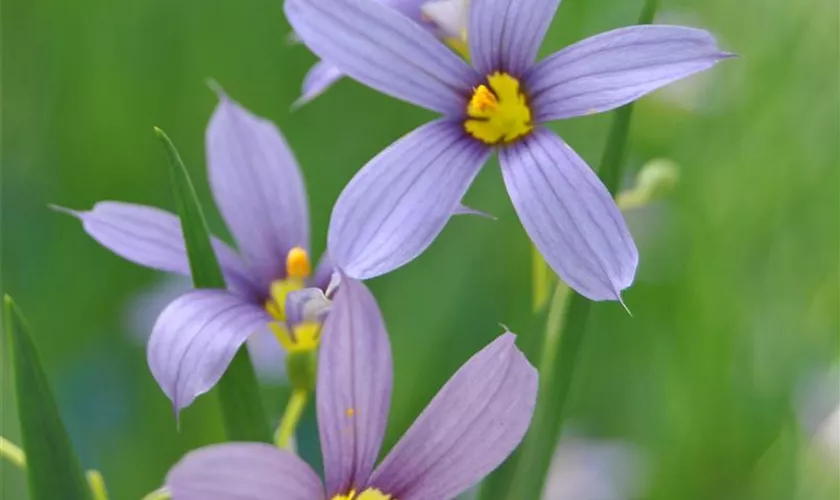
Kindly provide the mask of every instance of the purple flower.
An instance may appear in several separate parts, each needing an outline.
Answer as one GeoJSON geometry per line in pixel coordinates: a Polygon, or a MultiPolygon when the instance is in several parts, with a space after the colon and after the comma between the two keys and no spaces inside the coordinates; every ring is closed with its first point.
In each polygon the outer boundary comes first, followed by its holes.
{"type": "Polygon", "coordinates": [[[632,283],[638,261],[637,249],[610,194],[586,163],[561,139],[542,125],[547,122],[610,110],[630,102],[666,84],[708,68],[728,55],[720,51],[709,32],[676,26],[638,26],[619,29],[591,37],[535,63],[538,50],[560,0],[471,0],[466,33],[472,65],[466,63],[431,33],[394,10],[370,0],[287,0],[284,8],[294,30],[310,49],[351,77],[382,92],[445,115],[407,135],[376,156],[349,182],[333,209],[327,244],[332,260],[350,276],[363,280],[386,273],[414,259],[434,241],[478,172],[493,151],[498,151],[505,184],[525,229],[554,271],[578,292],[594,300],[620,299],[620,292],[632,283]]]}
{"type": "MultiPolygon", "coordinates": [[[[147,354],[151,372],[178,412],[214,385],[224,372],[236,352],[252,333],[265,330],[268,325],[287,350],[314,348],[325,301],[323,294],[332,273],[332,266],[324,258],[312,274],[309,257],[309,221],[306,192],[299,168],[280,131],[270,122],[252,114],[223,94],[206,131],[206,142],[209,177],[214,198],[237,244],[239,254],[217,239],[213,243],[228,286],[227,290],[192,290],[172,301],[159,316],[149,339],[147,354]]],[[[146,267],[184,275],[190,272],[179,220],[175,215],[153,207],[106,201],[97,203],[91,211],[83,212],[62,209],[80,219],[89,235],[120,256],[146,267]]]]}
{"type": "Polygon", "coordinates": [[[538,374],[514,344],[515,336],[507,332],[470,359],[449,380],[378,467],[374,468],[384,435],[392,389],[392,362],[388,336],[373,295],[359,282],[344,277],[326,322],[319,355],[316,400],[319,431],[325,466],[326,488],[310,467],[291,453],[263,443],[234,443],[211,446],[190,453],[171,469],[165,483],[175,500],[319,500],[425,500],[454,498],[498,466],[519,444],[531,420],[537,393],[538,374]]]}

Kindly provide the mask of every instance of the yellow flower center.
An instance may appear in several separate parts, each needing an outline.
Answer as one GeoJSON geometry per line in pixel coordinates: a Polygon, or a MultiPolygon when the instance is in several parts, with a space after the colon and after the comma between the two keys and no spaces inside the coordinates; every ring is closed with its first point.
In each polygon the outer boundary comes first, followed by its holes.
{"type": "Polygon", "coordinates": [[[276,321],[269,325],[278,340],[287,352],[294,353],[311,351],[317,348],[321,324],[314,322],[305,322],[295,325],[290,332],[286,325],[286,299],[289,293],[303,289],[305,285],[305,281],[311,273],[311,266],[308,254],[305,250],[299,247],[294,247],[288,253],[286,259],[286,278],[274,281],[270,288],[270,298],[266,301],[265,309],[276,321]]]}
{"type": "Polygon", "coordinates": [[[519,80],[506,73],[497,72],[487,76],[487,85],[480,85],[476,87],[467,107],[468,118],[464,121],[464,128],[473,137],[487,144],[509,143],[530,133],[533,129],[531,110],[521,89],[519,80]]]}
{"type": "Polygon", "coordinates": [[[369,488],[358,494],[354,491],[352,491],[347,495],[339,495],[335,496],[330,500],[396,500],[377,489],[369,488]]]}
{"type": "Polygon", "coordinates": [[[270,327],[283,348],[289,353],[304,353],[313,351],[317,348],[320,336],[321,324],[316,322],[303,322],[293,327],[291,332],[284,324],[278,323],[271,323],[270,327]]]}

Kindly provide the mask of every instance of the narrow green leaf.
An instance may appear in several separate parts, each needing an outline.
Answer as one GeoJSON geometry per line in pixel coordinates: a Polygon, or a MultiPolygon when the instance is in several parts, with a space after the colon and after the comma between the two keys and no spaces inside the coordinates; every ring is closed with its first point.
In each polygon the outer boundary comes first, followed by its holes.
{"type": "Polygon", "coordinates": [[[236,441],[251,441],[272,442],[272,436],[262,402],[256,377],[247,349],[243,347],[234,357],[224,376],[220,380],[216,387],[223,416],[223,421],[229,440],[236,441]]]}
{"type": "Polygon", "coordinates": [[[193,283],[196,288],[225,288],[226,284],[220,267],[213,250],[209,231],[191,179],[175,146],[163,130],[155,128],[156,134],[164,145],[170,165],[170,171],[173,188],[176,211],[180,217],[193,283]]]}
{"type": "Polygon", "coordinates": [[[89,489],[78,458],[72,446],[54,400],[29,332],[29,327],[18,308],[9,296],[4,296],[4,324],[6,331],[16,394],[21,433],[22,447],[26,455],[27,473],[30,496],[31,500],[89,500],[89,489]]]}
{"type": "MultiPolygon", "coordinates": [[[[173,143],[161,129],[155,127],[155,131],[165,148],[169,161],[176,208],[182,222],[182,229],[190,265],[193,283],[196,288],[225,288],[224,277],[212,247],[211,238],[203,212],[197,198],[192,181],[173,143]]],[[[223,416],[224,425],[229,439],[239,441],[258,441],[271,442],[271,436],[259,392],[257,380],[247,350],[243,347],[235,356],[226,372],[216,386],[223,416]]]]}
{"type": "MultiPolygon", "coordinates": [[[[537,405],[531,427],[519,451],[510,464],[499,472],[500,477],[491,479],[490,488],[482,489],[482,499],[499,498],[506,493],[506,498],[513,499],[540,498],[555,449],[560,437],[564,413],[572,385],[577,358],[587,328],[591,302],[577,293],[570,293],[564,282],[559,282],[549,311],[539,366],[540,382],[537,405]]],[[[598,171],[599,177],[613,196],[617,193],[622,174],[626,144],[633,107],[631,103],[615,111],[598,171]]],[[[657,9],[657,0],[646,0],[638,24],[650,24],[657,9]]]]}

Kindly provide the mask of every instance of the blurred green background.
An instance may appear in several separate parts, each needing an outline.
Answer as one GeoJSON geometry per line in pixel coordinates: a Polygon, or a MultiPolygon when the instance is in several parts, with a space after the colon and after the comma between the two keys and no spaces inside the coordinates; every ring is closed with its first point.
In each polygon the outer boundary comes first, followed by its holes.
{"type": "MultiPolygon", "coordinates": [[[[665,202],[629,216],[643,259],[636,284],[624,296],[633,318],[614,302],[595,305],[570,403],[569,419],[584,436],[633,442],[647,458],[645,486],[638,496],[654,499],[837,499],[837,465],[816,452],[799,403],[805,382],[838,362],[838,137],[838,3],[834,0],[664,1],[656,21],[700,26],[716,33],[723,48],[742,56],[642,100],[634,115],[627,158],[628,182],[644,162],[664,156],[680,165],[681,182],[665,202]]],[[[188,449],[223,438],[212,394],[187,410],[178,434],[169,404],[147,370],[144,345],[131,337],[130,299],[162,282],[165,276],[124,261],[93,242],[74,220],[47,209],[50,202],[85,210],[100,200],[122,200],[173,209],[166,162],[151,128],[159,125],[173,138],[194,178],[214,231],[226,234],[206,186],[203,131],[217,100],[204,81],[214,77],[238,102],[279,124],[299,159],[309,188],[315,253],[322,252],[331,205],[356,170],[381,149],[431,115],[346,80],[297,112],[289,111],[306,70],[316,60],[303,46],[289,46],[281,1],[256,0],[39,1],[7,0],[2,5],[2,285],[27,314],[61,411],[85,467],[102,469],[113,499],[137,498],[159,486],[167,469],[188,449]]],[[[532,314],[530,245],[507,199],[495,161],[479,176],[466,202],[499,217],[497,221],[457,216],[430,250],[407,267],[371,282],[391,333],[395,359],[395,396],[386,445],[390,447],[457,366],[509,325],[535,360],[534,341],[542,330],[543,314],[532,314]]],[[[543,48],[544,54],[600,31],[634,23],[643,1],[565,0],[543,48]]],[[[593,116],[560,123],[555,128],[592,165],[599,160],[610,116],[593,116]]],[[[0,434],[20,442],[6,357],[3,353],[0,434]]],[[[0,497],[25,498],[23,473],[4,462],[0,464],[0,497]]],[[[282,408],[282,390],[266,388],[267,405],[275,416],[282,408]]]]}

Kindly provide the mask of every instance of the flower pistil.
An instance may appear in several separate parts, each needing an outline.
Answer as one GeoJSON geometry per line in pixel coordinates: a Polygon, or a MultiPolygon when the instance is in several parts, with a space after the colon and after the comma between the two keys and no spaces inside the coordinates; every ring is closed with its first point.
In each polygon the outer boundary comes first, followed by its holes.
{"type": "Polygon", "coordinates": [[[303,353],[313,351],[317,348],[320,334],[321,324],[315,321],[305,321],[294,324],[288,324],[289,318],[286,309],[286,300],[290,293],[304,289],[306,279],[310,276],[311,270],[310,260],[307,251],[299,247],[294,247],[288,253],[286,259],[286,278],[274,281],[271,285],[269,298],[265,304],[266,311],[277,321],[270,324],[270,328],[284,349],[290,353],[303,353]]]}

